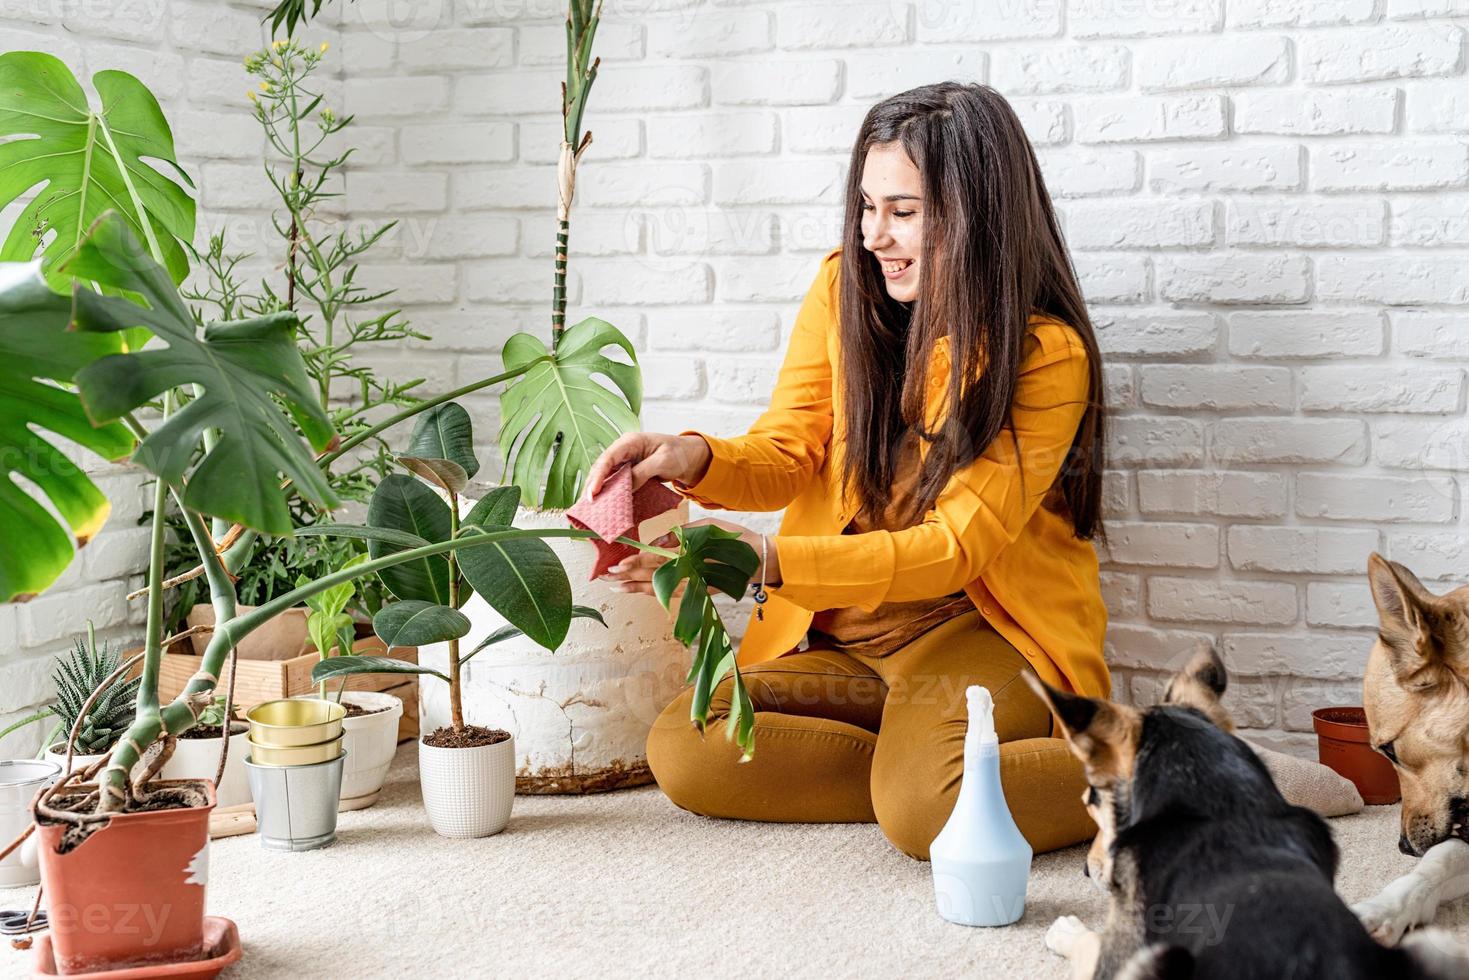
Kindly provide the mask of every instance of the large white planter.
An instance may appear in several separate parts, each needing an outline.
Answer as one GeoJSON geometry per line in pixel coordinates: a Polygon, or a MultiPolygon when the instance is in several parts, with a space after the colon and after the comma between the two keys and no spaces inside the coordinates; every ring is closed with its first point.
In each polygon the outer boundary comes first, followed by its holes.
{"type": "Polygon", "coordinates": [[[499,833],[508,823],[515,795],[515,743],[513,738],[490,745],[467,748],[440,748],[428,745],[420,738],[418,745],[422,797],[433,829],[442,836],[453,838],[479,838],[499,833]]]}
{"type": "MultiPolygon", "coordinates": [[[[606,583],[590,580],[595,551],[589,542],[572,539],[548,539],[569,575],[575,603],[597,608],[608,622],[606,628],[591,620],[575,619],[563,645],[553,653],[524,637],[502,642],[477,655],[469,664],[463,694],[464,715],[468,723],[509,730],[515,738],[518,793],[583,793],[651,783],[646,757],[646,738],[658,715],[683,689],[690,653],[672,637],[670,617],[653,596],[613,592],[606,583]]],[[[426,678],[420,685],[421,731],[429,732],[450,722],[447,685],[426,678]]],[[[468,650],[505,621],[476,594],[462,609],[474,626],[463,642],[468,650]]],[[[567,529],[564,512],[519,509],[514,526],[529,529],[567,529]]],[[[640,540],[651,541],[687,519],[687,505],[643,523],[640,540]]],[[[447,644],[420,648],[420,664],[447,671],[447,644]]],[[[465,497],[460,506],[466,513],[475,501],[465,497]]]]}
{"type": "MultiPolygon", "coordinates": [[[[219,738],[200,739],[178,738],[174,753],[158,775],[163,779],[203,779],[213,781],[217,772],[221,743],[219,738]]],[[[237,722],[238,729],[232,735],[223,778],[216,788],[217,806],[223,808],[250,803],[252,799],[244,762],[248,749],[248,726],[237,722]]],[[[44,756],[65,768],[65,744],[49,746],[44,756]]],[[[74,754],[72,760],[73,769],[84,769],[102,756],[74,754]]]]}
{"type": "MultiPolygon", "coordinates": [[[[166,779],[203,779],[213,781],[217,773],[221,744],[221,738],[194,739],[178,737],[174,753],[161,770],[160,777],[166,779]]],[[[229,751],[223,776],[216,788],[217,807],[222,809],[252,802],[252,797],[244,761],[249,752],[247,725],[237,721],[230,737],[229,751]]]]}
{"type": "Polygon", "coordinates": [[[349,716],[343,720],[345,765],[341,790],[342,809],[357,809],[371,804],[381,790],[396,750],[399,722],[404,710],[402,700],[394,695],[378,692],[348,692],[343,693],[343,702],[369,709],[388,708],[368,715],[349,716]]]}

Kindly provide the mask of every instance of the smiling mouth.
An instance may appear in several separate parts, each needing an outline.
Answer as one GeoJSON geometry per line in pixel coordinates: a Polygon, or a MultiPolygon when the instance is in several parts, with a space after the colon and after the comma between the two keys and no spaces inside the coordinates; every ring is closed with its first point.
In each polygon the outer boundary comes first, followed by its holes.
{"type": "Polygon", "coordinates": [[[880,259],[880,264],[883,274],[888,277],[894,277],[902,275],[907,269],[913,265],[914,260],[910,259],[880,259]]]}

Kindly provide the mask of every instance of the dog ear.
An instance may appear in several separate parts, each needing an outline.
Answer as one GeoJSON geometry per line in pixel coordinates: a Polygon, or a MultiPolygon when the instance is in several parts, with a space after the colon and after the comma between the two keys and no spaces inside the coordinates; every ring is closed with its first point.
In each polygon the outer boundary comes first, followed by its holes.
{"type": "Polygon", "coordinates": [[[1089,776],[1109,781],[1121,778],[1130,778],[1141,732],[1141,715],[1136,709],[1110,701],[1090,698],[1061,691],[1043,683],[1030,672],[1025,672],[1025,680],[1052,712],[1059,724],[1071,750],[1085,765],[1089,776]]]}
{"type": "Polygon", "coordinates": [[[1411,571],[1399,563],[1386,560],[1374,552],[1368,560],[1368,578],[1379,615],[1379,638],[1387,654],[1397,681],[1406,689],[1417,690],[1430,689],[1450,679],[1451,661],[1458,652],[1460,624],[1458,613],[1441,611],[1438,598],[1428,591],[1411,571]]]}
{"type": "Polygon", "coordinates": [[[1235,729],[1232,719],[1220,702],[1227,687],[1227,672],[1219,655],[1211,646],[1198,651],[1184,668],[1169,683],[1163,697],[1163,703],[1189,707],[1197,710],[1223,731],[1231,732],[1235,729]]]}

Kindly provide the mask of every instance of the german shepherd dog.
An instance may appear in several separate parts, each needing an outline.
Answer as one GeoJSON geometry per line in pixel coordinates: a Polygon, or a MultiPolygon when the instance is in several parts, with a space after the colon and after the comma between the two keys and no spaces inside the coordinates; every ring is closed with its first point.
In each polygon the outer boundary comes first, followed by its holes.
{"type": "Polygon", "coordinates": [[[1364,681],[1364,704],[1373,745],[1395,764],[1402,792],[1400,851],[1423,859],[1413,871],[1389,884],[1380,894],[1354,907],[1365,923],[1380,940],[1394,943],[1408,928],[1432,922],[1440,904],[1469,894],[1469,586],[1439,596],[1429,592],[1409,569],[1373,553],[1368,560],[1368,577],[1379,618],[1379,636],[1370,654],[1364,681]]]}
{"type": "Polygon", "coordinates": [[[1163,704],[1144,710],[1058,691],[1026,675],[1059,722],[1071,749],[1083,762],[1089,787],[1084,800],[1100,831],[1088,856],[1087,873],[1110,894],[1108,921],[1099,935],[1072,917],[1060,918],[1047,933],[1047,946],[1070,959],[1073,978],[1164,978],[1377,980],[1469,976],[1469,959],[1458,959],[1439,942],[1392,948],[1378,944],[1332,888],[1339,855],[1325,821],[1312,811],[1286,803],[1257,754],[1230,733],[1231,723],[1219,700],[1228,683],[1223,665],[1213,651],[1202,651],[1169,685],[1163,704]]]}

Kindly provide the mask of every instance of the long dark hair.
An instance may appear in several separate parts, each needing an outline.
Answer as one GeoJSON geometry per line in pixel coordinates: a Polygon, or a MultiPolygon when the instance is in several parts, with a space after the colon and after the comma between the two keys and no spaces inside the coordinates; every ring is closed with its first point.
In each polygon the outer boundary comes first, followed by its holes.
{"type": "Polygon", "coordinates": [[[1104,442],[1103,385],[1097,343],[1034,152],[1013,110],[1000,94],[987,86],[949,82],[918,87],[880,102],[866,114],[853,150],[848,174],[839,302],[845,448],[842,480],[870,517],[885,513],[892,503],[895,472],[904,437],[912,430],[929,448],[912,492],[910,523],[930,508],[954,472],[976,459],[1007,428],[1014,434],[1011,416],[1029,318],[1035,313],[1048,314],[1073,328],[1086,348],[1090,377],[1089,403],[1056,481],[1078,537],[1090,539],[1101,532],[1101,480],[1104,442]],[[863,247],[861,178],[868,148],[897,141],[922,174],[924,228],[919,295],[911,306],[893,300],[886,292],[877,259],[863,247]],[[923,415],[930,356],[937,339],[947,336],[950,351],[945,408],[933,429],[923,415]]]}

